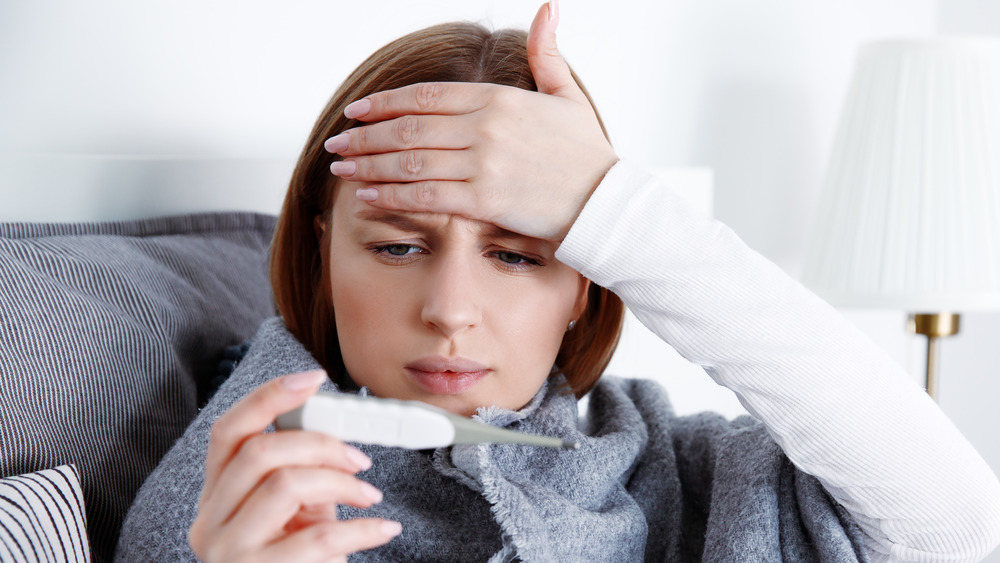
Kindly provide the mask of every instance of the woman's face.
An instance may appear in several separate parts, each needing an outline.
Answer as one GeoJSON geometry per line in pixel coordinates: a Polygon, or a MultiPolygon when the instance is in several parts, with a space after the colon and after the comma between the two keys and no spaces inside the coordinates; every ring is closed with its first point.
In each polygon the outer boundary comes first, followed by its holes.
{"type": "Polygon", "coordinates": [[[490,405],[518,409],[528,402],[548,377],[569,322],[579,317],[585,308],[589,281],[553,257],[558,244],[506,232],[491,224],[443,214],[393,212],[377,209],[355,198],[355,191],[364,184],[341,181],[336,192],[330,228],[329,269],[337,330],[344,364],[354,383],[369,387],[376,396],[423,401],[456,413],[471,415],[477,407],[490,405]]]}

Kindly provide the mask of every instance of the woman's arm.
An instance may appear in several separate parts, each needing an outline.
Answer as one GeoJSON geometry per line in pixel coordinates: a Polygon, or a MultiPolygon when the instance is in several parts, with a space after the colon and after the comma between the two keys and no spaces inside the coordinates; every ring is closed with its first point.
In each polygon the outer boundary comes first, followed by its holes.
{"type": "Polygon", "coordinates": [[[771,434],[798,468],[817,477],[832,496],[854,515],[871,540],[870,547],[884,559],[922,561],[973,561],[984,556],[1000,542],[1000,484],[989,467],[936,405],[903,370],[835,310],[746,245],[725,225],[701,216],[649,174],[621,161],[608,173],[583,210],[557,253],[558,258],[621,296],[640,320],[690,361],[702,365],[715,381],[733,390],[747,410],[766,424],[771,434]]]}

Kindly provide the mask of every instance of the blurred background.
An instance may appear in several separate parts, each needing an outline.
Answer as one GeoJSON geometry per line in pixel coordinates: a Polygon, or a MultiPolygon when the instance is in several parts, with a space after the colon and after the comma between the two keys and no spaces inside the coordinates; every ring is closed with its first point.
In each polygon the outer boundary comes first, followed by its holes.
{"type": "MultiPolygon", "coordinates": [[[[0,0],[0,150],[3,154],[56,153],[199,158],[250,158],[292,163],[328,96],[355,66],[381,45],[412,30],[443,21],[472,20],[493,27],[527,27],[542,0],[374,0],[355,2],[313,0],[243,1],[0,0]]],[[[819,2],[788,0],[666,0],[648,1],[562,0],[559,44],[564,55],[584,81],[595,100],[620,155],[654,169],[707,167],[714,177],[714,215],[794,277],[801,273],[827,161],[858,46],[871,40],[932,35],[1000,35],[1000,3],[987,0],[846,0],[819,2]]],[[[961,333],[942,342],[940,405],[995,469],[1000,472],[1000,313],[964,313],[961,333]]],[[[924,340],[906,333],[904,311],[842,310],[922,382],[924,340]]],[[[711,407],[730,415],[740,411],[736,402],[681,388],[675,399],[681,412],[711,407]]],[[[0,209],[17,195],[18,186],[1,182],[0,209]]],[[[279,202],[285,185],[275,185],[274,201],[279,202]]],[[[690,372],[675,377],[688,379],[708,377],[690,372]]]]}

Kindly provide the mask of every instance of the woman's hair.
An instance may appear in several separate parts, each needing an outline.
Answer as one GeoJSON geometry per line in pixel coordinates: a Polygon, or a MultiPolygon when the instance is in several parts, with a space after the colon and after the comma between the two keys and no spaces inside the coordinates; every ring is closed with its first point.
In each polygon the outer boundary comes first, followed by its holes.
{"type": "MultiPolygon", "coordinates": [[[[537,90],[526,56],[527,33],[516,30],[490,31],[479,25],[468,23],[450,23],[430,27],[407,35],[381,48],[358,67],[333,95],[315,125],[296,165],[276,228],[271,253],[270,275],[277,307],[291,333],[300,340],[335,381],[341,381],[344,371],[336,329],[328,267],[330,229],[318,231],[315,226],[317,217],[327,225],[338,179],[330,173],[329,164],[338,158],[323,149],[324,140],[359,124],[344,117],[344,108],[351,102],[377,92],[425,82],[481,82],[537,90]]],[[[556,361],[576,396],[581,397],[594,386],[612,356],[620,335],[624,311],[622,300],[606,289],[591,283],[586,309],[573,330],[566,332],[556,361]]]]}

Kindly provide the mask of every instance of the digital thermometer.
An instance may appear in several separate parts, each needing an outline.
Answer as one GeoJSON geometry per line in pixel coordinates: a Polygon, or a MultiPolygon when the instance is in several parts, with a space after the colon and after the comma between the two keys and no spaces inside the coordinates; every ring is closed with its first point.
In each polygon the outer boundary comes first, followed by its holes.
{"type": "Polygon", "coordinates": [[[411,449],[427,449],[459,444],[484,443],[505,443],[578,449],[579,444],[552,437],[529,434],[490,426],[420,402],[357,396],[351,394],[320,392],[307,400],[304,405],[277,418],[274,425],[280,430],[301,429],[327,433],[347,442],[373,444],[411,449]]]}

